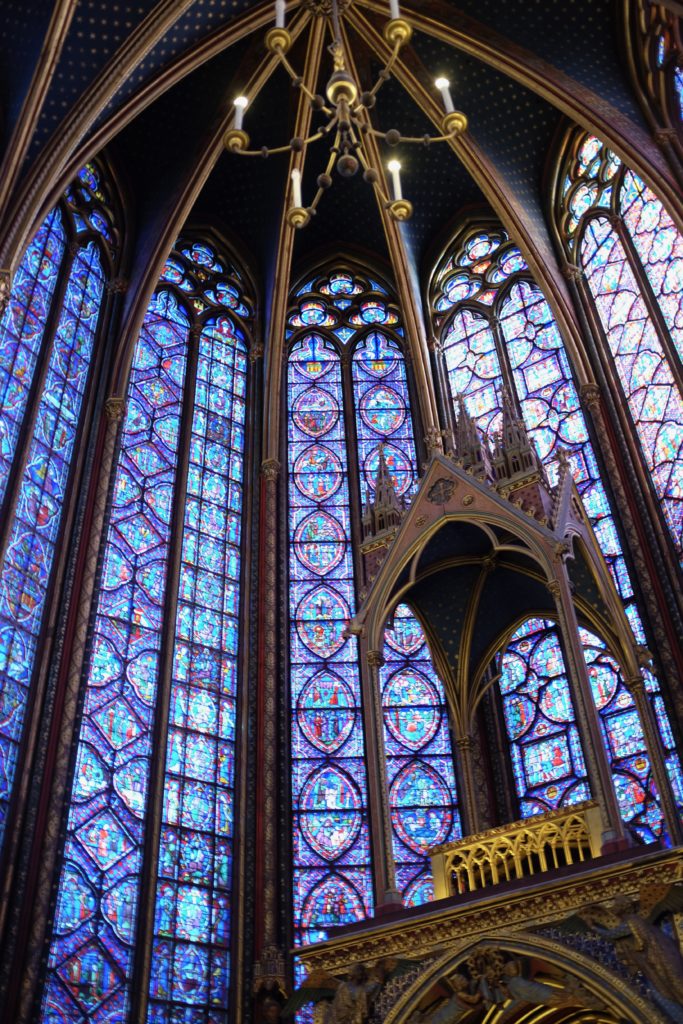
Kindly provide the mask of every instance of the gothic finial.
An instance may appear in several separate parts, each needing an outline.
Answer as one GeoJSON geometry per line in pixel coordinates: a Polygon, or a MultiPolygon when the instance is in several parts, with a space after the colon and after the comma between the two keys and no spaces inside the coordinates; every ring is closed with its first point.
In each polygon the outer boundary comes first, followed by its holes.
{"type": "Polygon", "coordinates": [[[469,413],[463,394],[458,394],[456,398],[458,409],[455,442],[455,453],[458,463],[467,471],[484,480],[490,480],[492,476],[488,444],[482,435],[474,419],[469,413]]]}

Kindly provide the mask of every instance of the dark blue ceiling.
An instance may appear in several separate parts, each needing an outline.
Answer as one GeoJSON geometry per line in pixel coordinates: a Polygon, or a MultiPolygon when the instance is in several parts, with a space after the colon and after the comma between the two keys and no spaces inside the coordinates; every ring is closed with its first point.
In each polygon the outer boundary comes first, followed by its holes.
{"type": "MultiPolygon", "coordinates": [[[[201,161],[206,142],[239,83],[265,56],[260,33],[206,61],[138,114],[111,145],[111,155],[129,189],[129,208],[136,213],[141,246],[201,161]]],[[[495,178],[516,201],[539,232],[545,231],[540,199],[542,174],[561,118],[553,106],[496,69],[416,31],[406,62],[414,76],[431,90],[433,74],[447,72],[453,83],[454,100],[468,114],[471,138],[493,167],[495,178]]],[[[619,55],[615,0],[527,0],[504,4],[499,0],[424,0],[412,2],[422,12],[456,26],[461,13],[533,52],[594,90],[636,123],[643,123],[619,55]]],[[[61,52],[33,142],[32,161],[44,150],[66,115],[124,43],[154,9],[154,0],[80,0],[61,52]]],[[[209,223],[214,218],[250,252],[264,274],[271,263],[285,186],[286,159],[246,160],[225,155],[220,159],[195,204],[193,218],[209,223]]],[[[448,145],[399,147],[405,195],[414,202],[414,217],[401,229],[416,266],[421,266],[463,208],[486,208],[480,183],[467,173],[448,145]]],[[[375,197],[360,175],[350,181],[339,180],[323,200],[313,224],[296,238],[295,259],[303,263],[315,250],[358,245],[384,256],[386,245],[375,197]]],[[[129,98],[161,76],[172,63],[256,5],[255,0],[193,0],[168,33],[140,60],[95,124],[102,124],[129,98]]],[[[53,5],[47,0],[23,0],[4,12],[0,33],[0,98],[10,127],[23,99],[45,35],[53,5]]],[[[284,73],[277,73],[248,111],[249,128],[256,145],[286,142],[292,133],[297,99],[284,73]]],[[[393,79],[382,88],[372,122],[383,131],[394,126],[407,136],[434,131],[410,95],[393,79]]],[[[353,50],[363,82],[371,79],[378,69],[364,42],[351,34],[353,50]]],[[[325,143],[308,157],[304,188],[308,197],[325,160],[325,143]]],[[[303,66],[306,33],[291,55],[296,67],[303,66]]],[[[364,9],[364,0],[355,0],[357,8],[381,29],[383,18],[364,9]]],[[[380,143],[383,160],[394,154],[380,143]]]]}

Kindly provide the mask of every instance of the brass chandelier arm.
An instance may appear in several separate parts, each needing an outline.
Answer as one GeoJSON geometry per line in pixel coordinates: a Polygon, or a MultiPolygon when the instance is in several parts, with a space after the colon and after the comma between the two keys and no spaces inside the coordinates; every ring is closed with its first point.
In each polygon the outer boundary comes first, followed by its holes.
{"type": "MultiPolygon", "coordinates": [[[[262,158],[286,152],[290,152],[292,148],[291,142],[275,148],[265,147],[258,150],[237,149],[233,151],[240,155],[245,156],[257,156],[262,158]]],[[[322,129],[305,139],[300,141],[300,147],[305,148],[310,144],[326,137],[329,133],[329,126],[325,126],[325,129],[322,129]]]]}
{"type": "MultiPolygon", "coordinates": [[[[358,158],[362,166],[364,171],[373,170],[370,159],[366,155],[362,140],[362,137],[358,144],[357,150],[358,158]]],[[[390,205],[390,200],[383,188],[381,184],[381,177],[377,174],[377,180],[372,183],[375,190],[385,206],[390,205]]]]}
{"type": "MultiPolygon", "coordinates": [[[[340,133],[338,129],[334,144],[331,150],[324,174],[329,177],[335,163],[339,150],[340,133]]],[[[312,214],[316,211],[325,189],[319,186],[317,190],[314,198],[308,209],[312,214]]]]}

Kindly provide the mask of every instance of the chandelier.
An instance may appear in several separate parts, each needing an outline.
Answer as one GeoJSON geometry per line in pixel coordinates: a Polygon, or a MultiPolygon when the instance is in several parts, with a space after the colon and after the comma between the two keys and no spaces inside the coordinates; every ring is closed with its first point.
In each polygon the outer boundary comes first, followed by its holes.
{"type": "Polygon", "coordinates": [[[368,137],[381,139],[391,148],[401,143],[427,146],[437,142],[450,142],[467,129],[466,115],[454,108],[447,78],[437,78],[434,84],[441,95],[445,111],[440,136],[404,137],[397,129],[381,132],[373,128],[370,115],[382,84],[390,78],[402,48],[412,38],[412,26],[400,15],[399,0],[390,0],[390,16],[383,29],[384,39],[391,48],[389,59],[370,89],[364,91],[348,69],[353,65],[346,52],[339,19],[352,0],[308,0],[306,6],[328,19],[333,40],[328,49],[333,60],[333,72],[325,87],[325,95],[310,91],[286,57],[292,43],[292,36],[285,26],[285,0],[275,0],[275,26],[268,30],[265,37],[266,48],[277,57],[297,88],[301,89],[308,98],[314,111],[324,115],[325,123],[306,138],[295,137],[286,145],[273,148],[249,149],[250,139],[243,126],[249,97],[236,96],[233,126],[224,135],[224,146],[232,154],[263,157],[282,152],[305,153],[310,145],[325,139],[332,140],[326,167],[316,180],[317,190],[309,206],[304,206],[302,196],[302,169],[297,167],[290,171],[290,200],[286,215],[288,223],[295,228],[304,228],[315,213],[325,191],[332,186],[334,168],[342,178],[351,178],[361,169],[364,180],[373,187],[385,208],[396,221],[406,221],[414,212],[411,202],[403,197],[400,177],[401,163],[396,159],[389,160],[387,166],[391,179],[391,196],[385,191],[384,178],[369,155],[368,137]]]}

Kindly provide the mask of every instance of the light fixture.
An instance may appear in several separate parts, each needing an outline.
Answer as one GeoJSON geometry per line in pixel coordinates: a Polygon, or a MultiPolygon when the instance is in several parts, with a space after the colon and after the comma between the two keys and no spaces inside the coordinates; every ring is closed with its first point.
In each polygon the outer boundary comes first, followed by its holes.
{"type": "Polygon", "coordinates": [[[243,127],[244,114],[249,101],[244,95],[234,99],[235,112],[233,125],[224,135],[224,145],[229,152],[245,156],[267,156],[280,152],[305,153],[311,144],[326,138],[333,139],[325,171],[317,177],[317,191],[310,205],[304,207],[302,199],[302,161],[291,172],[290,202],[287,212],[288,223],[295,228],[304,227],[315,213],[323,194],[333,183],[332,172],[335,167],[341,177],[352,177],[362,167],[364,180],[372,186],[393,218],[398,221],[410,219],[413,208],[409,200],[403,198],[400,175],[401,163],[394,158],[388,162],[393,198],[385,193],[382,176],[368,155],[367,137],[381,139],[391,148],[401,143],[428,145],[434,142],[451,141],[467,129],[467,115],[454,109],[448,78],[438,77],[434,83],[442,98],[445,112],[441,136],[403,137],[396,128],[382,133],[371,126],[370,114],[381,86],[389,78],[402,48],[412,38],[412,26],[401,16],[399,0],[390,0],[390,17],[384,27],[384,38],[392,49],[391,55],[372,88],[364,92],[349,72],[340,23],[349,0],[308,0],[306,6],[328,19],[333,40],[329,48],[333,60],[333,72],[325,88],[325,96],[310,91],[292,67],[286,56],[292,44],[292,37],[285,26],[286,0],[275,0],[276,25],[266,32],[265,42],[267,49],[276,55],[296,86],[307,95],[314,110],[325,115],[326,123],[307,138],[293,138],[288,145],[251,151],[249,137],[243,127]]]}

